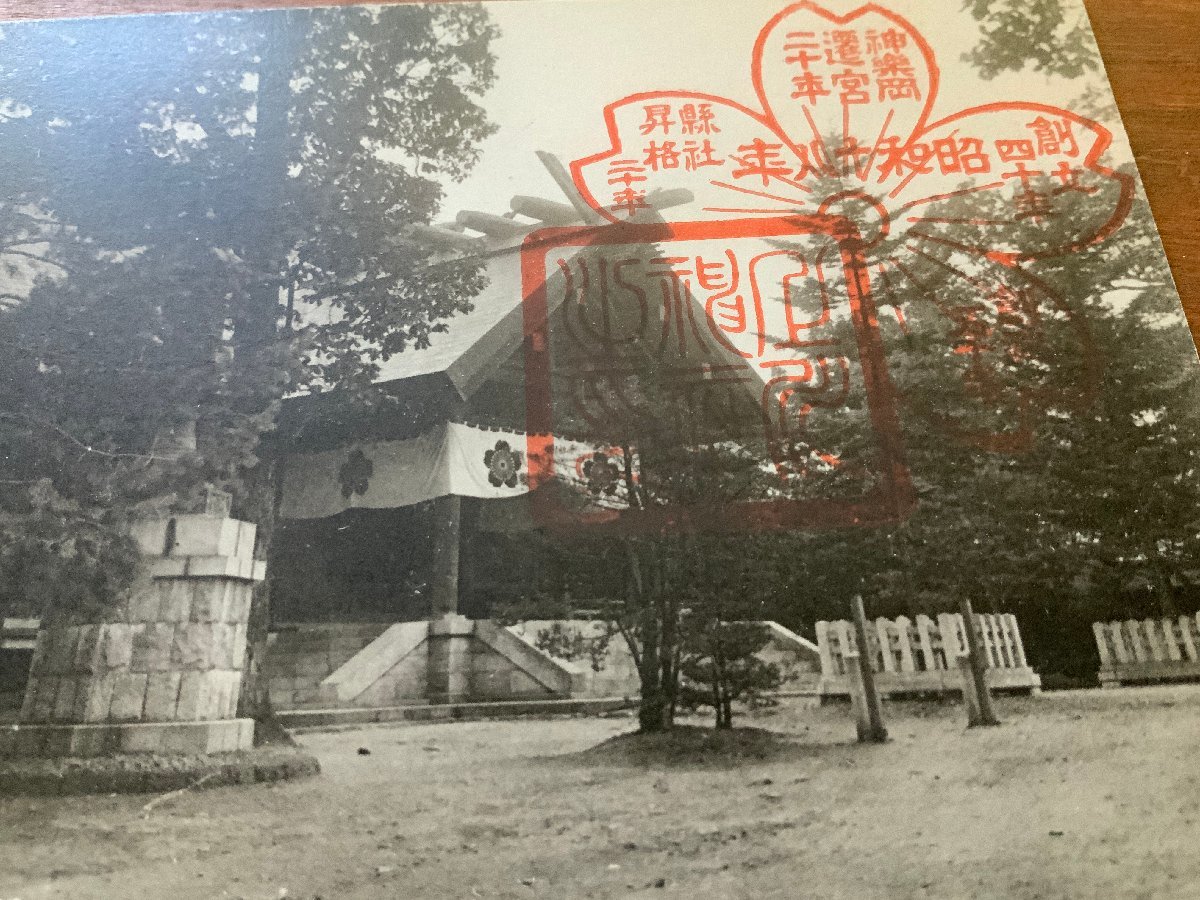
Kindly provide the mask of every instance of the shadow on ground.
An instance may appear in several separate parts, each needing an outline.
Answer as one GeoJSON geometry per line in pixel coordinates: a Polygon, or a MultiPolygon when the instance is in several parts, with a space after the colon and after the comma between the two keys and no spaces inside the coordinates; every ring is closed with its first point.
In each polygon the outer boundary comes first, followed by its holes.
{"type": "Polygon", "coordinates": [[[806,741],[794,734],[753,727],[740,727],[724,730],[692,725],[677,725],[666,732],[655,734],[632,732],[617,735],[584,750],[560,755],[539,757],[535,761],[539,764],[552,764],[593,768],[598,766],[640,768],[705,769],[731,769],[748,763],[799,761],[819,756],[832,748],[844,748],[850,743],[806,741]]]}

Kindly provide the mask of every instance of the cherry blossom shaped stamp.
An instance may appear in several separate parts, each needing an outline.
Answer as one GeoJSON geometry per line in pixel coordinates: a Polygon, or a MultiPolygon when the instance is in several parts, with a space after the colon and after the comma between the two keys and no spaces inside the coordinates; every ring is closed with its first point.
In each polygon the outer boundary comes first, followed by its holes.
{"type": "Polygon", "coordinates": [[[603,108],[609,147],[570,164],[573,183],[609,228],[540,231],[528,237],[523,251],[530,428],[547,433],[530,444],[531,479],[544,478],[562,393],[572,395],[575,420],[601,431],[629,406],[611,359],[623,344],[655,348],[662,366],[687,369],[700,399],[697,416],[718,419],[708,402],[715,382],[740,381],[757,391],[765,454],[782,480],[809,479],[817,491],[768,503],[732,504],[724,522],[788,527],[874,523],[902,518],[913,505],[892,399],[924,408],[930,419],[963,444],[1016,452],[1028,446],[1038,417],[1059,403],[1085,401],[1099,371],[1083,320],[1065,299],[1029,270],[1029,264],[1086,250],[1119,229],[1133,201],[1134,179],[1102,164],[1113,135],[1098,122],[1066,109],[1018,100],[947,112],[938,108],[939,69],[931,46],[907,20],[874,2],[840,15],[808,0],[785,8],[766,23],[755,42],[750,75],[757,108],[714,95],[678,90],[634,93],[603,108]],[[941,350],[921,362],[958,388],[934,399],[891,386],[880,338],[877,307],[894,317],[898,330],[928,330],[941,350]],[[816,428],[866,408],[872,447],[840,445],[816,428]],[[589,351],[609,368],[605,390],[583,371],[589,351]],[[656,210],[655,195],[691,196],[691,202],[656,210]],[[639,245],[655,252],[639,258],[629,250],[639,245]]]}
{"type": "Polygon", "coordinates": [[[1102,163],[1113,136],[1102,124],[1067,109],[1018,100],[944,112],[938,106],[940,71],[931,46],[906,19],[874,2],[839,15],[812,1],[789,6],[766,23],[755,44],[750,77],[760,106],[754,110],[722,97],[683,91],[648,92],[626,97],[604,108],[610,147],[571,164],[572,177],[587,202],[613,223],[638,216],[654,192],[684,187],[696,200],[663,212],[671,221],[777,216],[789,213],[842,214],[856,222],[867,242],[865,254],[880,305],[894,311],[902,328],[909,324],[901,297],[917,295],[931,317],[942,316],[962,392],[940,417],[948,432],[968,443],[996,450],[1018,450],[1028,445],[1035,416],[1065,399],[1038,373],[1048,367],[1070,370],[1065,393],[1086,396],[1098,370],[1082,320],[1065,299],[1029,272],[1024,264],[1080,252],[1107,239],[1125,219],[1134,198],[1134,179],[1102,163]],[[1024,369],[1020,378],[1001,378],[996,370],[1015,365],[1024,369]],[[1046,335],[1051,323],[1067,334],[1061,341],[1046,335]],[[992,422],[978,421],[990,407],[998,410],[992,422]]]}

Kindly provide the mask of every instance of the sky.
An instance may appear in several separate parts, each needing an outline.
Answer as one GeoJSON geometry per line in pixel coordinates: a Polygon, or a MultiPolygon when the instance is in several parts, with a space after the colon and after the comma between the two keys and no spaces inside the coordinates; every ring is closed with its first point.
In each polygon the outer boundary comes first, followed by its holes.
{"type": "MultiPolygon", "coordinates": [[[[561,200],[561,194],[533,153],[548,150],[566,162],[608,148],[602,113],[605,105],[630,94],[656,90],[691,90],[723,96],[755,109],[758,105],[749,76],[753,44],[761,27],[788,3],[776,0],[524,0],[485,4],[502,33],[493,48],[498,59],[496,83],[483,102],[500,130],[483,144],[481,161],[465,182],[448,186],[443,218],[451,220],[460,208],[504,213],[513,194],[533,194],[561,200]]],[[[1092,85],[1108,88],[1102,75],[1070,80],[1026,72],[984,81],[960,57],[980,39],[977,25],[956,0],[883,0],[882,5],[910,20],[933,47],[943,75],[933,119],[970,107],[997,100],[1025,100],[1067,105],[1092,85]]],[[[1106,122],[1115,135],[1109,164],[1133,159],[1119,122],[1106,122]]],[[[826,0],[826,9],[845,13],[861,5],[859,0],[826,0]]],[[[1063,0],[1077,9],[1084,16],[1081,0],[1063,0]]]]}

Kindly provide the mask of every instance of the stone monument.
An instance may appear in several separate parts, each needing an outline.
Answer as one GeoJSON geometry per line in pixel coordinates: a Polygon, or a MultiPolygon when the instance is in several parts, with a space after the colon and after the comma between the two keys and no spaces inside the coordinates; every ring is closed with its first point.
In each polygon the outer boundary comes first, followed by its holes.
{"type": "Polygon", "coordinates": [[[253,720],[235,717],[247,646],[247,627],[253,586],[265,576],[265,563],[254,560],[256,526],[227,517],[227,510],[209,505],[209,512],[141,523],[133,532],[144,559],[128,600],[98,612],[68,611],[41,625],[18,724],[0,731],[0,756],[97,756],[118,753],[209,753],[249,749],[253,742],[253,720]]]}

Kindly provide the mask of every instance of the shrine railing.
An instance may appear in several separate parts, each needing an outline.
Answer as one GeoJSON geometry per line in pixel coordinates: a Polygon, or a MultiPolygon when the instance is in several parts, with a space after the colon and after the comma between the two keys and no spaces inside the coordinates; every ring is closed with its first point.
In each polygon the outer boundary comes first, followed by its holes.
{"type": "Polygon", "coordinates": [[[1111,687],[1123,684],[1186,680],[1200,680],[1200,614],[1193,616],[1184,615],[1174,618],[1117,621],[1092,624],[1100,659],[1099,678],[1102,686],[1111,687]]]}
{"type": "MultiPolygon", "coordinates": [[[[961,676],[955,660],[967,652],[964,620],[959,614],[941,614],[936,619],[920,614],[914,619],[899,617],[894,620],[879,618],[868,624],[867,653],[876,676],[876,684],[882,694],[961,693],[961,676]]],[[[987,677],[990,688],[1001,691],[1032,692],[1040,689],[1040,677],[1029,667],[1016,618],[1010,614],[977,614],[981,643],[988,668],[987,677]]],[[[848,696],[850,692],[847,655],[858,651],[853,624],[845,620],[816,623],[822,673],[817,694],[822,697],[848,696]]]]}
{"type": "Polygon", "coordinates": [[[40,622],[38,618],[16,618],[8,617],[0,619],[0,650],[33,650],[35,645],[40,622]]]}

